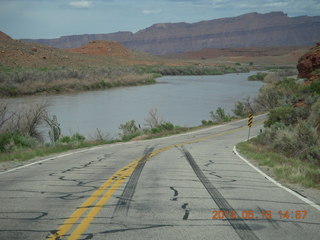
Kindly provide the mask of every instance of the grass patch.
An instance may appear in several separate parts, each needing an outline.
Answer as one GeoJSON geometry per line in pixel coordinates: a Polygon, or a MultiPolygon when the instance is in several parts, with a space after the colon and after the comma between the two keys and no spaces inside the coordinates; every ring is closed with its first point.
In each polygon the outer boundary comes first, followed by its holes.
{"type": "Polygon", "coordinates": [[[87,141],[79,142],[75,144],[62,144],[54,146],[47,146],[32,148],[22,149],[9,153],[0,153],[0,162],[13,161],[24,161],[32,159],[32,158],[41,157],[47,156],[52,154],[61,153],[69,150],[73,150],[77,149],[97,146],[105,144],[109,144],[114,143],[119,141],[117,140],[112,140],[110,141],[87,141]]]}
{"type": "Polygon", "coordinates": [[[279,153],[275,153],[267,147],[259,144],[253,138],[251,141],[239,143],[237,146],[237,150],[244,156],[249,159],[255,160],[259,165],[268,167],[272,170],[275,175],[277,179],[290,183],[301,184],[306,187],[320,188],[320,167],[315,164],[305,162],[299,159],[287,157],[279,153]]]}

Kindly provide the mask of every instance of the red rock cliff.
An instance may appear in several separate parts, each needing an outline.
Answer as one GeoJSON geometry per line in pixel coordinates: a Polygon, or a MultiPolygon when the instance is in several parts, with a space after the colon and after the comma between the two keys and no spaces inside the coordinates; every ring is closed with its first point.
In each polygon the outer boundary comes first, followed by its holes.
{"type": "Polygon", "coordinates": [[[316,46],[312,48],[304,55],[299,59],[297,67],[299,74],[298,76],[301,78],[306,78],[311,80],[320,79],[320,41],[316,46]]]}

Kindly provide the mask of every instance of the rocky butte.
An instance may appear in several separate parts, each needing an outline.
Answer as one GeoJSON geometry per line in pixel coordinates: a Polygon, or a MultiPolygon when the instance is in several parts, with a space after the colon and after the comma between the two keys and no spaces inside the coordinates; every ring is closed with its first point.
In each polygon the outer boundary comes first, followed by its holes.
{"type": "Polygon", "coordinates": [[[272,12],[266,14],[250,13],[235,17],[218,19],[193,23],[164,23],[156,24],[135,33],[129,32],[121,32],[106,34],[92,34],[65,36],[55,39],[23,39],[23,41],[31,41],[60,48],[75,48],[94,40],[110,40],[119,42],[129,49],[146,52],[154,54],[162,54],[183,52],[199,50],[205,48],[255,47],[260,46],[311,46],[320,40],[320,16],[309,17],[311,16],[289,17],[284,12],[272,12]]]}

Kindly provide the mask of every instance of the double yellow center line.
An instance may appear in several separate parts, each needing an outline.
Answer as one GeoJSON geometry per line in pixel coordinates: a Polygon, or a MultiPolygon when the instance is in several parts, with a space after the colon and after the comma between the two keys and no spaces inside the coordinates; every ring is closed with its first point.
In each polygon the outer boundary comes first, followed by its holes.
{"type": "Polygon", "coordinates": [[[242,130],[247,126],[242,127],[207,136],[202,138],[184,142],[159,149],[154,151],[150,153],[145,156],[139,158],[117,171],[114,175],[103,183],[76,211],[75,210],[72,214],[59,228],[56,232],[51,234],[48,239],[51,240],[55,240],[60,239],[67,234],[84,214],[87,210],[91,209],[83,218],[83,219],[75,228],[72,232],[67,239],[70,240],[75,240],[79,239],[97,215],[106,204],[110,198],[114,193],[126,180],[132,173],[142,160],[147,161],[152,158],[156,155],[164,151],[177,147],[185,145],[199,142],[230,133],[242,130]]]}

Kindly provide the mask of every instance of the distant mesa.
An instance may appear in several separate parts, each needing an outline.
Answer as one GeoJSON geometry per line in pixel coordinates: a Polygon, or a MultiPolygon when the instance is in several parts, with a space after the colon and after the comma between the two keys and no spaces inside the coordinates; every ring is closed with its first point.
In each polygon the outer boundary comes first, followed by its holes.
{"type": "Polygon", "coordinates": [[[317,43],[320,38],[320,16],[310,16],[290,17],[286,14],[282,12],[273,12],[265,14],[250,13],[235,17],[217,19],[192,23],[158,23],[134,33],[130,32],[120,32],[105,34],[89,34],[66,36],[54,39],[25,39],[22,41],[35,42],[59,48],[76,48],[81,46],[92,40],[105,40],[118,42],[129,49],[154,54],[160,55],[172,53],[179,53],[191,51],[195,51],[206,48],[232,48],[294,46],[311,46],[317,43]]]}
{"type": "Polygon", "coordinates": [[[95,55],[103,56],[122,57],[127,57],[131,55],[132,55],[132,51],[126,48],[122,45],[114,41],[94,40],[78,48],[66,49],[65,51],[67,52],[84,54],[95,55]]]}

